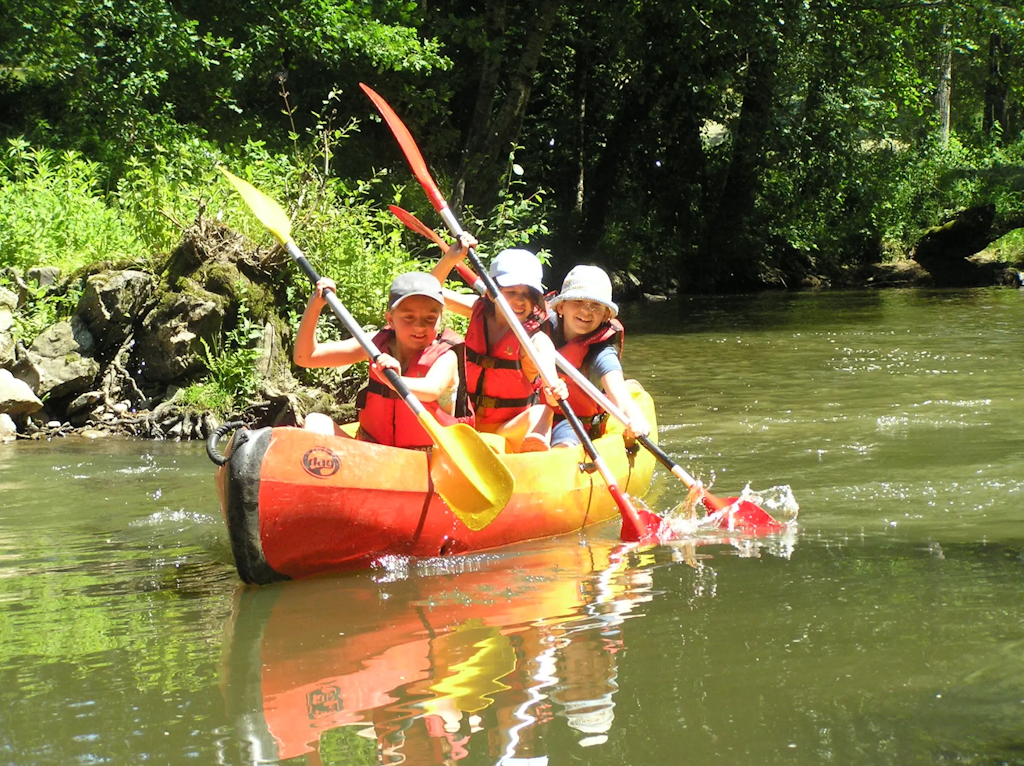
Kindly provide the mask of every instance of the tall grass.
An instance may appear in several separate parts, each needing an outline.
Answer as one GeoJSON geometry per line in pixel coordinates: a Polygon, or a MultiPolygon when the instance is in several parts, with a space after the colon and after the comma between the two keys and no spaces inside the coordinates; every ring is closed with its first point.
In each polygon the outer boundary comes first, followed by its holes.
{"type": "Polygon", "coordinates": [[[10,139],[0,162],[0,266],[10,266],[20,270],[35,265],[57,266],[66,272],[99,260],[140,260],[146,256],[146,247],[131,225],[106,203],[102,190],[103,174],[101,166],[72,151],[58,153],[48,149],[32,147],[21,139],[10,139]]]}

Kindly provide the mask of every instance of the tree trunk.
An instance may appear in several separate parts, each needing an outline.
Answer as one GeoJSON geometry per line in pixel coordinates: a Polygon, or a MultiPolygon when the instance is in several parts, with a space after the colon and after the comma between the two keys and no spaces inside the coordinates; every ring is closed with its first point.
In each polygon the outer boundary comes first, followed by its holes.
{"type": "Polygon", "coordinates": [[[942,28],[939,69],[939,78],[936,98],[939,120],[940,130],[939,134],[940,146],[945,149],[948,145],[950,130],[951,96],[952,82],[952,42],[948,23],[944,23],[942,28]]]}
{"type": "Polygon", "coordinates": [[[480,75],[474,109],[455,182],[450,204],[455,213],[460,213],[465,193],[466,177],[472,162],[477,162],[483,148],[483,144],[492,112],[503,58],[507,11],[507,0],[488,0],[485,11],[487,38],[486,47],[481,64],[480,75]]]}
{"type": "MultiPolygon", "coordinates": [[[[497,192],[497,180],[503,176],[500,170],[504,165],[508,150],[518,137],[524,113],[531,93],[533,81],[544,45],[564,0],[542,0],[538,17],[532,25],[523,46],[517,67],[498,113],[481,130],[479,125],[475,126],[475,132],[467,136],[466,147],[480,146],[480,151],[474,152],[470,149],[464,153],[465,161],[455,184],[462,187],[461,202],[470,190],[475,200],[491,200],[497,192]]],[[[488,93],[478,93],[478,107],[482,109],[481,102],[493,102],[497,88],[496,84],[488,93]]]]}
{"type": "Polygon", "coordinates": [[[588,74],[590,70],[588,54],[584,51],[577,49],[574,78],[575,117],[576,121],[574,135],[575,173],[574,196],[570,220],[572,230],[577,231],[582,221],[585,192],[585,165],[587,98],[588,74]]]}
{"type": "Polygon", "coordinates": [[[670,231],[676,256],[675,264],[664,264],[662,278],[674,275],[681,288],[700,282],[702,269],[699,257],[700,246],[706,231],[706,223],[703,214],[707,182],[707,163],[701,131],[703,122],[700,109],[683,101],[674,111],[675,116],[673,128],[674,140],[666,149],[665,180],[657,207],[670,231]]]}
{"type": "Polygon", "coordinates": [[[705,287],[714,287],[716,282],[736,285],[755,281],[756,253],[751,252],[748,235],[753,223],[756,199],[761,187],[760,178],[764,157],[763,151],[772,121],[773,100],[779,49],[770,41],[751,53],[743,89],[742,107],[732,135],[732,155],[725,181],[717,198],[710,203],[706,218],[708,222],[700,260],[708,266],[704,274],[705,287]]]}
{"type": "Polygon", "coordinates": [[[581,252],[594,253],[604,233],[609,207],[617,192],[618,180],[623,161],[628,154],[623,148],[629,146],[632,135],[638,124],[646,115],[641,95],[636,87],[630,84],[630,93],[619,100],[620,106],[606,136],[602,153],[592,167],[584,198],[583,224],[579,234],[579,247],[581,252]]]}
{"type": "Polygon", "coordinates": [[[989,70],[985,92],[985,109],[983,119],[983,130],[990,138],[994,129],[998,130],[998,139],[1002,144],[1002,137],[1007,135],[1009,127],[1007,123],[1007,100],[1008,90],[1004,70],[1006,55],[999,33],[991,33],[990,38],[988,62],[989,70]]]}

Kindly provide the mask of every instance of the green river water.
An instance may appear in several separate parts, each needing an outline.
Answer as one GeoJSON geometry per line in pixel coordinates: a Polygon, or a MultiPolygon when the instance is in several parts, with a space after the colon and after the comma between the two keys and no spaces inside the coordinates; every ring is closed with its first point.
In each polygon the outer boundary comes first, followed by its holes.
{"type": "MultiPolygon", "coordinates": [[[[702,536],[644,549],[619,545],[617,524],[491,554],[423,561],[392,560],[365,572],[249,589],[238,584],[203,445],[72,438],[0,445],[0,764],[523,764],[557,766],[568,764],[1024,764],[1024,410],[1024,291],[982,289],[967,291],[900,291],[685,298],[625,310],[627,370],[655,395],[665,451],[723,496],[749,485],[772,499],[789,487],[801,508],[795,528],[763,541],[702,536]]],[[[660,468],[646,503],[655,510],[671,510],[686,497],[682,483],[660,468]]]]}

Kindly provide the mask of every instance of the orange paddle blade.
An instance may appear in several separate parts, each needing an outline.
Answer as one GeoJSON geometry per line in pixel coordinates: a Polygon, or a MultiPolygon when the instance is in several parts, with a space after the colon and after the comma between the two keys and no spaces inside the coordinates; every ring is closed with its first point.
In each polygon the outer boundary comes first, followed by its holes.
{"type": "Polygon", "coordinates": [[[441,194],[428,169],[420,151],[413,137],[403,122],[383,98],[367,85],[360,83],[360,87],[371,100],[380,112],[398,141],[411,168],[423,187],[435,209],[439,211],[448,205],[441,194]]]}
{"type": "Polygon", "coordinates": [[[396,205],[390,205],[389,210],[410,229],[429,239],[443,249],[447,249],[448,245],[435,230],[429,227],[425,224],[413,214],[396,205]]]}

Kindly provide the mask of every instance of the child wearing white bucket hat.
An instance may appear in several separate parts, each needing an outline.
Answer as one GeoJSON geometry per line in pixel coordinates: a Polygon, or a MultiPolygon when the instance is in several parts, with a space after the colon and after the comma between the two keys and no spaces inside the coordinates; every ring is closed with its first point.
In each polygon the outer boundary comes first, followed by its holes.
{"type": "MultiPolygon", "coordinates": [[[[560,354],[605,392],[608,397],[628,417],[625,433],[626,439],[650,433],[650,425],[631,395],[625,380],[620,358],[624,328],[617,319],[618,307],[612,299],[612,285],[607,273],[599,267],[591,265],[577,265],[566,275],[560,293],[548,302],[558,315],[552,338],[560,354]]],[[[577,384],[567,379],[570,405],[586,426],[590,424],[593,437],[598,436],[597,427],[603,424],[603,409],[577,384]]],[[[551,443],[553,447],[567,447],[579,444],[579,438],[567,420],[555,416],[551,443]]]]}
{"type": "MultiPolygon", "coordinates": [[[[489,297],[444,290],[445,306],[451,311],[469,318],[466,339],[467,358],[466,377],[470,398],[474,402],[477,430],[502,435],[513,452],[545,451],[549,449],[554,410],[538,398],[539,372],[503,314],[489,297]]],[[[534,253],[521,249],[506,249],[497,254],[490,263],[489,274],[528,335],[539,362],[554,370],[555,348],[547,333],[550,327],[543,294],[542,264],[534,253]]],[[[476,243],[472,235],[464,234],[448,250],[431,273],[443,284],[451,271],[476,243]]],[[[542,387],[546,399],[560,399],[568,396],[568,389],[559,378],[552,390],[542,387]]]]}

